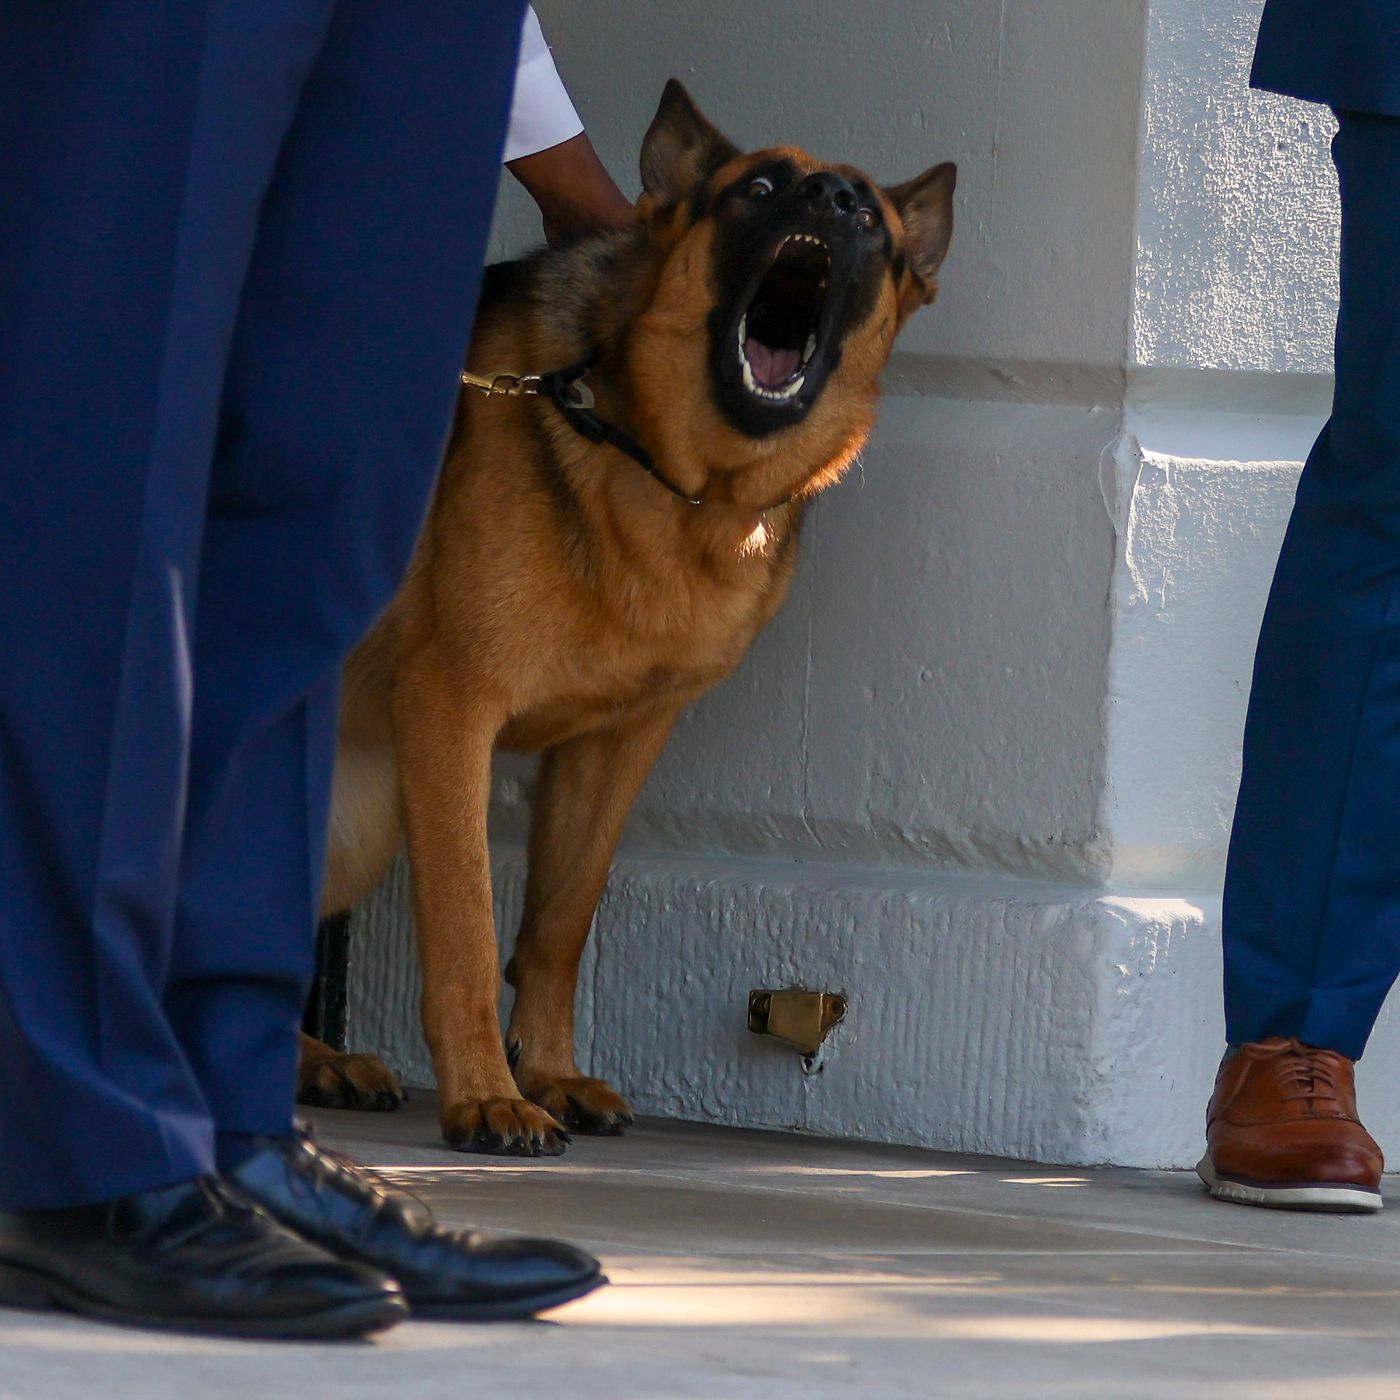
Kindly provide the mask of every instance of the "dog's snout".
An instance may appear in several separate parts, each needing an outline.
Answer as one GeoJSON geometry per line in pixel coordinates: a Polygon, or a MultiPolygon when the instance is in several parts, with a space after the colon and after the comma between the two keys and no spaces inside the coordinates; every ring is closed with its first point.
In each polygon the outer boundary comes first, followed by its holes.
{"type": "Polygon", "coordinates": [[[799,199],[810,202],[814,214],[821,216],[838,217],[852,212],[858,207],[858,197],[852,186],[841,175],[828,171],[820,171],[807,176],[798,186],[796,192],[799,199]]]}

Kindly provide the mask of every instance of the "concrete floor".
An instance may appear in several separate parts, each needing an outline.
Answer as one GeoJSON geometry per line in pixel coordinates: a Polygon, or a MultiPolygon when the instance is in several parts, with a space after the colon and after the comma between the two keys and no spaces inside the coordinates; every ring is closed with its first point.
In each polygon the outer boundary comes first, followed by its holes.
{"type": "Polygon", "coordinates": [[[749,1397],[921,1396],[1147,1400],[1160,1396],[1329,1400],[1400,1395],[1400,1210],[1371,1219],[1288,1215],[1210,1203],[1188,1175],[1117,1170],[1083,1171],[683,1124],[645,1122],[624,1139],[578,1139],[565,1158],[533,1163],[463,1157],[438,1148],[431,1105],[420,1100],[398,1115],[317,1114],[322,1139],[384,1169],[450,1221],[570,1237],[604,1256],[614,1285],[537,1323],[493,1326],[405,1325],[375,1342],[322,1346],[201,1341],[99,1326],[53,1316],[0,1312],[0,1396],[7,1400],[328,1397],[404,1400],[510,1395],[619,1400],[745,1400],[749,1397]]]}

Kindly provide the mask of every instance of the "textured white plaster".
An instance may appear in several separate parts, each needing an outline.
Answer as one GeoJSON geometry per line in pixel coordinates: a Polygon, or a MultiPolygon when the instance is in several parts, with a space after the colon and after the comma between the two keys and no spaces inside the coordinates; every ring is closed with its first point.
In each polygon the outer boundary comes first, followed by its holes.
{"type": "MultiPolygon", "coordinates": [[[[792,142],[831,159],[851,162],[892,183],[945,158],[960,164],[955,250],[944,271],[940,313],[924,316],[906,335],[905,351],[1013,361],[1121,365],[1129,333],[1138,88],[1143,41],[1142,0],[1060,0],[1033,4],[996,0],[881,0],[876,4],[810,0],[798,9],[777,0],[712,0],[708,4],[620,0],[539,0],[538,10],[566,81],[594,141],[625,188],[635,190],[636,149],[667,77],[680,77],[715,121],[743,147],[792,142]]],[[[537,238],[538,218],[517,191],[508,189],[498,247],[537,238]]]]}
{"type": "Polygon", "coordinates": [[[1107,712],[1110,761],[1104,820],[1113,854],[1112,880],[1133,886],[1210,889],[1221,879],[1239,773],[1239,749],[1257,633],[1297,479],[1298,463],[1194,460],[1138,451],[1119,467],[1131,481],[1131,500],[1114,588],[1116,621],[1107,712]]]}
{"type": "MultiPolygon", "coordinates": [[[[1114,428],[1114,414],[1080,409],[893,397],[884,404],[875,437],[848,482],[819,500],[806,531],[800,578],[787,605],[732,678],[686,713],[640,800],[628,833],[633,846],[750,853],[785,851],[879,862],[996,869],[1061,878],[1096,878],[1108,864],[1096,823],[1103,740],[1099,714],[1106,677],[1108,634],[1106,611],[1114,538],[1100,502],[1097,461],[1114,428]]],[[[497,802],[508,832],[519,835],[527,790],[518,765],[505,765],[497,802]]]]}
{"type": "Polygon", "coordinates": [[[1336,307],[1337,198],[1327,148],[1336,124],[1327,108],[1248,90],[1247,81],[1262,0],[1151,0],[1148,30],[1139,200],[1133,358],[1141,363],[1237,370],[1328,372],[1336,307]]]}
{"type": "MultiPolygon", "coordinates": [[[[919,876],[836,865],[628,856],[620,862],[603,902],[583,975],[577,1045],[586,1070],[610,1078],[644,1112],[722,1123],[756,1125],[1077,1163],[1182,1164],[1196,1149],[1199,1109],[1219,1047],[1218,962],[1212,907],[1177,899],[1108,897],[1071,887],[1021,881],[919,876]],[[746,1030],[748,990],[791,985],[842,992],[850,999],[847,1019],[831,1034],[821,1073],[806,1075],[795,1052],[746,1030]]],[[[409,927],[382,904],[369,947],[355,947],[351,1045],[382,1050],[412,1083],[431,1083],[431,1069],[416,1033],[417,976],[412,960],[394,953],[409,927]]],[[[523,891],[521,855],[507,849],[496,860],[499,918],[508,948],[523,891]]]]}
{"type": "MultiPolygon", "coordinates": [[[[602,153],[627,188],[634,188],[635,148],[667,75],[681,76],[716,121],[744,146],[789,140],[893,180],[941,158],[960,162],[957,230],[938,305],[916,317],[902,339],[876,437],[849,483],[820,502],[806,536],[803,573],[785,610],[732,680],[686,716],[641,800],[628,839],[651,847],[755,853],[777,851],[1093,880],[1108,867],[1096,818],[1104,758],[1100,712],[1109,644],[1108,591],[1114,539],[1096,504],[1098,455],[1117,432],[1111,413],[1085,409],[1120,401],[1129,328],[1138,86],[1143,39],[1141,4],[1107,0],[1040,6],[898,0],[868,8],[815,0],[797,25],[775,0],[696,6],[546,2],[538,8],[562,71],[602,153]]],[[[531,765],[505,762],[496,791],[501,829],[519,836],[531,765]]],[[[519,192],[507,188],[496,244],[506,251],[537,238],[538,218],[519,192]]]]}
{"type": "MultiPolygon", "coordinates": [[[[602,905],[580,977],[577,1042],[581,1067],[611,1079],[643,1112],[698,1121],[769,1127],[1078,1164],[1190,1167],[1201,1150],[1204,1109],[1222,1046],[1218,898],[1124,895],[1041,882],[873,870],[850,865],[630,855],[620,861],[602,905]],[[796,1053],[745,1028],[748,990],[783,985],[844,992],[850,1013],[831,1035],[820,1074],[806,1075],[796,1053]]],[[[419,978],[402,897],[406,871],[400,864],[389,884],[355,916],[350,1005],[350,1047],[381,1050],[411,1085],[432,1085],[432,1072],[418,1027],[419,978]]],[[[1388,1003],[1357,1076],[1366,1120],[1382,1142],[1400,1142],[1400,1024],[1388,1003]]],[[[503,846],[494,862],[501,947],[510,949],[523,897],[521,851],[503,846]]]]}

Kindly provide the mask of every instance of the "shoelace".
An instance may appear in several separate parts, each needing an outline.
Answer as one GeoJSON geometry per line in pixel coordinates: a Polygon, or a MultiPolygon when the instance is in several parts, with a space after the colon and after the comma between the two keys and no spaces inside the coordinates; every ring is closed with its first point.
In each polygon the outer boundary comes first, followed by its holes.
{"type": "Polygon", "coordinates": [[[392,1184],[383,1175],[333,1150],[319,1146],[309,1126],[299,1125],[297,1132],[302,1154],[309,1164],[309,1179],[305,1183],[298,1173],[294,1178],[294,1188],[311,1198],[327,1183],[338,1184],[342,1190],[349,1188],[355,1196],[376,1208],[407,1216],[406,1203],[411,1200],[422,1211],[425,1221],[431,1218],[431,1210],[421,1198],[392,1184]]]}
{"type": "Polygon", "coordinates": [[[1336,1103],[1338,1099],[1338,1090],[1333,1074],[1333,1067],[1323,1059],[1329,1053],[1293,1040],[1285,1054],[1279,1056],[1275,1063],[1275,1075],[1283,1102],[1323,1099],[1336,1103]]]}

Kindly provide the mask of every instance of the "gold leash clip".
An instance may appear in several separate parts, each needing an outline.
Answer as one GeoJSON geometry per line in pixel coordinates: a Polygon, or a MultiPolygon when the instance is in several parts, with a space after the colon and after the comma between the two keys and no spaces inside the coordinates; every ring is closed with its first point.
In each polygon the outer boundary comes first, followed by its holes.
{"type": "Polygon", "coordinates": [[[533,374],[498,373],[490,376],[481,376],[463,370],[461,380],[463,385],[489,396],[504,396],[517,397],[538,395],[540,391],[541,376],[533,374]]]}

